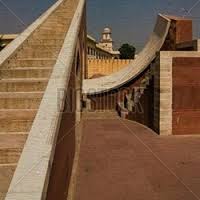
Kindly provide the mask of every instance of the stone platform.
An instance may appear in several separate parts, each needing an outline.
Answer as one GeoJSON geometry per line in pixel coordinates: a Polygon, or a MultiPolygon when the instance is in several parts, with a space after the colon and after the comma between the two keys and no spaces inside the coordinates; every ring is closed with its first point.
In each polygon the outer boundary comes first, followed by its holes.
{"type": "Polygon", "coordinates": [[[200,175],[199,171],[200,161],[200,154],[199,150],[200,142],[200,137],[196,136],[159,136],[149,129],[137,123],[121,119],[111,114],[97,114],[93,113],[91,118],[88,114],[84,116],[83,125],[83,130],[77,181],[75,192],[75,200],[147,200],[195,200],[200,199],[200,192],[199,188],[200,182],[200,175]]]}

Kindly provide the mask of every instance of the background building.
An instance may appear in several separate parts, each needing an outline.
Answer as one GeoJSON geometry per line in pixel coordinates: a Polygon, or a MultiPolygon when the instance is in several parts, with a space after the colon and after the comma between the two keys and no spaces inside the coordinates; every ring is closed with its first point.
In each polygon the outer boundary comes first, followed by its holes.
{"type": "Polygon", "coordinates": [[[113,41],[111,35],[111,29],[109,28],[105,28],[102,34],[102,37],[100,43],[97,42],[96,39],[95,39],[89,35],[87,37],[88,56],[89,59],[118,59],[120,56],[120,52],[118,51],[114,51],[113,48],[113,41]]]}

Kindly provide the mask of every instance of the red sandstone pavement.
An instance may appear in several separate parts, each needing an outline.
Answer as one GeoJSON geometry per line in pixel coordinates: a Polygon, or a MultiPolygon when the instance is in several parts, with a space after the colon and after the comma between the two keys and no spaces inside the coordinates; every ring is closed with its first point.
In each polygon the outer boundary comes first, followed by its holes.
{"type": "Polygon", "coordinates": [[[136,123],[119,119],[89,119],[83,121],[83,135],[81,147],[80,159],[75,196],[75,200],[165,200],[195,200],[200,199],[200,137],[178,137],[174,136],[162,137],[158,136],[148,129],[136,123]]]}

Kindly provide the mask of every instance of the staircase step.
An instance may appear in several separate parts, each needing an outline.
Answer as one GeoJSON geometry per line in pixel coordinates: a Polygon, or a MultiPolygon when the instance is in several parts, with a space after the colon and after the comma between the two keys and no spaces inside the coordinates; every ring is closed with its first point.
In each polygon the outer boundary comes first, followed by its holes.
{"type": "Polygon", "coordinates": [[[25,67],[23,68],[6,69],[4,69],[0,70],[0,79],[13,78],[48,78],[50,76],[52,69],[53,68],[43,67],[41,68],[37,67],[33,67],[25,68],[25,67]]]}
{"type": "Polygon", "coordinates": [[[48,38],[43,39],[39,38],[41,39],[36,39],[32,40],[34,39],[29,39],[27,42],[27,44],[32,45],[62,45],[64,40],[65,39],[46,39],[48,38]]]}
{"type": "MultiPolygon", "coordinates": [[[[65,15],[61,12],[62,13],[56,13],[56,15],[54,16],[50,16],[48,20],[45,24],[52,23],[56,23],[57,25],[61,24],[65,24],[66,22],[66,20],[70,20],[71,17],[69,13],[67,16],[63,16],[65,15]],[[67,19],[65,20],[62,19],[67,19]]],[[[53,30],[53,27],[52,28],[53,30]]]]}
{"type": "Polygon", "coordinates": [[[29,132],[0,132],[0,136],[5,135],[11,135],[9,136],[13,135],[17,135],[22,136],[23,135],[28,136],[29,132]]]}
{"type": "Polygon", "coordinates": [[[29,132],[31,128],[33,121],[34,120],[21,120],[3,119],[4,120],[0,120],[0,128],[1,132],[29,132]]]}
{"type": "Polygon", "coordinates": [[[19,67],[21,68],[24,67],[26,68],[31,67],[45,67],[49,68],[54,67],[52,66],[56,63],[56,59],[36,59],[32,58],[32,59],[25,58],[23,59],[14,59],[9,62],[8,62],[1,66],[1,69],[7,69],[19,67]]]}
{"type": "Polygon", "coordinates": [[[37,39],[35,40],[39,39],[37,40],[44,39],[52,39],[50,40],[55,39],[64,39],[65,38],[65,34],[52,34],[40,33],[42,34],[38,34],[34,36],[33,35],[33,39],[37,39]]]}
{"type": "Polygon", "coordinates": [[[33,121],[34,121],[37,111],[37,110],[19,109],[1,109],[0,112],[0,131],[3,132],[29,132],[33,121]]]}
{"type": "Polygon", "coordinates": [[[119,119],[119,117],[116,111],[115,110],[111,111],[105,111],[101,110],[103,111],[97,111],[93,112],[85,111],[82,113],[82,117],[84,120],[88,120],[88,119],[92,120],[99,119],[119,119]]]}
{"type": "Polygon", "coordinates": [[[40,34],[55,35],[59,33],[60,34],[65,34],[66,32],[66,30],[64,29],[59,28],[61,29],[58,31],[59,30],[51,27],[48,28],[41,28],[36,32],[39,34],[40,34]]]}
{"type": "Polygon", "coordinates": [[[43,79],[39,78],[37,79],[31,78],[33,79],[4,79],[0,80],[0,92],[27,92],[40,91],[44,91],[46,88],[48,81],[48,79],[43,79]]]}
{"type": "Polygon", "coordinates": [[[8,134],[0,134],[0,165],[2,164],[6,164],[17,163],[20,157],[21,151],[22,153],[23,148],[28,136],[27,134],[20,134],[22,135],[16,134],[12,134],[6,133],[8,134]]]}
{"type": "Polygon", "coordinates": [[[31,50],[25,50],[25,52],[23,51],[17,53],[16,58],[19,59],[28,58],[26,57],[31,58],[52,58],[56,59],[57,58],[59,53],[60,53],[60,49],[58,50],[52,50],[44,49],[42,50],[35,50],[37,51],[31,50]]]}
{"type": "Polygon", "coordinates": [[[0,109],[0,120],[34,120],[35,116],[36,116],[37,110],[33,109],[0,109]]]}
{"type": "Polygon", "coordinates": [[[43,96],[43,92],[1,92],[0,95],[0,109],[38,109],[42,98],[43,96]]]}
{"type": "Polygon", "coordinates": [[[61,21],[51,20],[49,20],[49,21],[42,25],[42,27],[54,27],[56,29],[57,28],[61,28],[66,29],[67,25],[66,21],[62,20],[64,21],[59,20],[61,21]]]}
{"type": "Polygon", "coordinates": [[[4,200],[6,194],[8,189],[14,173],[16,168],[17,164],[8,164],[4,165],[0,165],[0,187],[1,185],[0,190],[0,200],[4,200]]]}
{"type": "MultiPolygon", "coordinates": [[[[55,32],[55,28],[51,26],[46,26],[45,24],[41,26],[39,31],[41,32],[44,31],[50,31],[54,30],[55,32]]],[[[56,31],[59,32],[63,33],[67,31],[62,31],[64,30],[63,27],[56,27],[56,31]]]]}
{"type": "MultiPolygon", "coordinates": [[[[68,11],[68,13],[67,14],[65,9],[65,11],[63,10],[59,11],[57,11],[56,14],[55,18],[62,19],[67,19],[65,20],[69,19],[67,20],[71,19],[72,13],[73,12],[68,11]]],[[[52,21],[52,18],[51,19],[52,21]]]]}
{"type": "Polygon", "coordinates": [[[55,45],[41,44],[37,45],[39,44],[31,44],[31,45],[29,44],[28,46],[23,48],[23,49],[20,50],[28,52],[26,51],[36,51],[43,52],[47,51],[45,52],[54,51],[60,51],[60,50],[62,46],[61,44],[57,45],[53,44],[55,45]]]}

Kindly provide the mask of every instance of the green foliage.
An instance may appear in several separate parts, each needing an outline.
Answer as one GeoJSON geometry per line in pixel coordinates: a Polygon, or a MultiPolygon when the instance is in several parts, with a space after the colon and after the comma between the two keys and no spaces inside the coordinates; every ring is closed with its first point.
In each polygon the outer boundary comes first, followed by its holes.
{"type": "Polygon", "coordinates": [[[133,46],[127,43],[125,44],[124,44],[119,48],[120,54],[120,59],[133,59],[135,58],[136,48],[133,46]]]}

